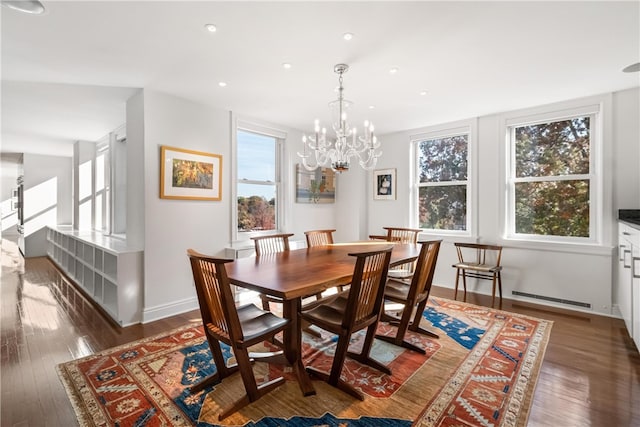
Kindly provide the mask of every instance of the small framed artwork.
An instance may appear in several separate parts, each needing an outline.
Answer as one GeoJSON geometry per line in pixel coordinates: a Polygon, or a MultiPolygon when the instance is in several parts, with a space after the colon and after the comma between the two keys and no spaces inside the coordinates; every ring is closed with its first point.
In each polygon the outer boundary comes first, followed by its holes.
{"type": "Polygon", "coordinates": [[[383,169],[374,171],[374,200],[396,200],[396,169],[383,169]]]}
{"type": "Polygon", "coordinates": [[[160,198],[169,199],[202,200],[221,201],[222,159],[221,155],[166,146],[161,146],[161,157],[160,198]]]}
{"type": "Polygon", "coordinates": [[[296,165],[296,203],[303,203],[322,204],[335,202],[335,180],[336,176],[334,171],[330,168],[325,168],[319,167],[313,171],[309,171],[300,164],[296,165]]]}

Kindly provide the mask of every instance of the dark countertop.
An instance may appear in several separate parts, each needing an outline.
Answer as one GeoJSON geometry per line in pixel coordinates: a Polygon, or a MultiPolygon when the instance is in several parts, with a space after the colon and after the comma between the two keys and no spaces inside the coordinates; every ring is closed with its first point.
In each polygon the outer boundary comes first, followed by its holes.
{"type": "Polygon", "coordinates": [[[618,219],[631,224],[640,225],[640,209],[620,209],[618,219]]]}

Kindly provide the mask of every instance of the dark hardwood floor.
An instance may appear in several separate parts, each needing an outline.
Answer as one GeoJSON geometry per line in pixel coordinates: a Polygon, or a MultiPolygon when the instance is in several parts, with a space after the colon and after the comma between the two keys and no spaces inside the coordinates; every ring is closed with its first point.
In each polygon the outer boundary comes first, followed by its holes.
{"type": "MultiPolygon", "coordinates": [[[[57,364],[199,320],[199,312],[195,311],[148,324],[119,328],[108,321],[80,294],[67,282],[46,258],[34,258],[23,261],[14,243],[2,239],[1,312],[0,324],[1,330],[1,394],[0,423],[1,427],[18,426],[77,426],[73,411],[55,369],[57,364]]],[[[640,426],[640,356],[621,320],[535,305],[505,299],[502,308],[507,310],[555,321],[537,386],[529,419],[529,426],[640,426]]],[[[490,296],[469,294],[468,302],[480,305],[490,304],[490,296]]],[[[452,298],[452,290],[435,287],[431,295],[452,298]]]]}

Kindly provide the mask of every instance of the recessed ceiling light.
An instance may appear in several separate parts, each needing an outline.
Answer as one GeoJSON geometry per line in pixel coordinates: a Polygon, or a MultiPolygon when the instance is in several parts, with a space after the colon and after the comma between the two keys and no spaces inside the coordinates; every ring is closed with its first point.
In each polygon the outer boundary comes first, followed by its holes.
{"type": "Polygon", "coordinates": [[[390,74],[395,74],[400,70],[396,67],[394,67],[389,70],[390,74]]]}
{"type": "Polygon", "coordinates": [[[343,39],[347,41],[352,40],[353,36],[354,36],[353,33],[348,32],[343,34],[343,39]]]}
{"type": "Polygon", "coordinates": [[[424,90],[420,92],[420,95],[423,96],[427,95],[427,91],[425,90],[424,90]]]}
{"type": "Polygon", "coordinates": [[[8,8],[18,11],[26,13],[35,14],[42,14],[45,10],[44,6],[40,1],[34,0],[30,0],[10,1],[2,0],[2,5],[8,8]]]}
{"type": "Polygon", "coordinates": [[[640,62],[629,65],[622,70],[622,71],[626,73],[636,72],[640,71],[640,62]]]}
{"type": "Polygon", "coordinates": [[[289,63],[286,63],[286,62],[282,64],[282,67],[285,69],[289,69],[293,66],[289,63]]]}
{"type": "Polygon", "coordinates": [[[217,29],[216,25],[212,24],[206,24],[205,27],[206,30],[213,33],[217,31],[217,29]]]}
{"type": "Polygon", "coordinates": [[[227,85],[227,83],[222,81],[217,84],[221,87],[226,87],[227,85]]]}
{"type": "Polygon", "coordinates": [[[375,109],[375,105],[369,105],[369,107],[367,108],[371,109],[375,109]]]}

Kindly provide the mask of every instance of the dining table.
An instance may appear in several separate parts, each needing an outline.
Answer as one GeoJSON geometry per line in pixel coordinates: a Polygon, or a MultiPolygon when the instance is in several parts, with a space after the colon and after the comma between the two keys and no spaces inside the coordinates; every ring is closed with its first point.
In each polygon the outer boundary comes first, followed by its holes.
{"type": "Polygon", "coordinates": [[[400,243],[376,241],[341,243],[298,249],[235,260],[235,262],[226,264],[227,274],[230,282],[234,285],[281,299],[284,303],[282,316],[290,321],[290,327],[283,331],[283,350],[294,371],[303,395],[308,396],[315,394],[315,390],[303,364],[301,347],[302,333],[298,320],[298,315],[304,297],[311,296],[330,288],[342,285],[348,285],[351,281],[355,265],[355,258],[348,254],[367,252],[393,246],[390,266],[399,265],[416,260],[420,251],[420,245],[411,243],[400,243]]]}

